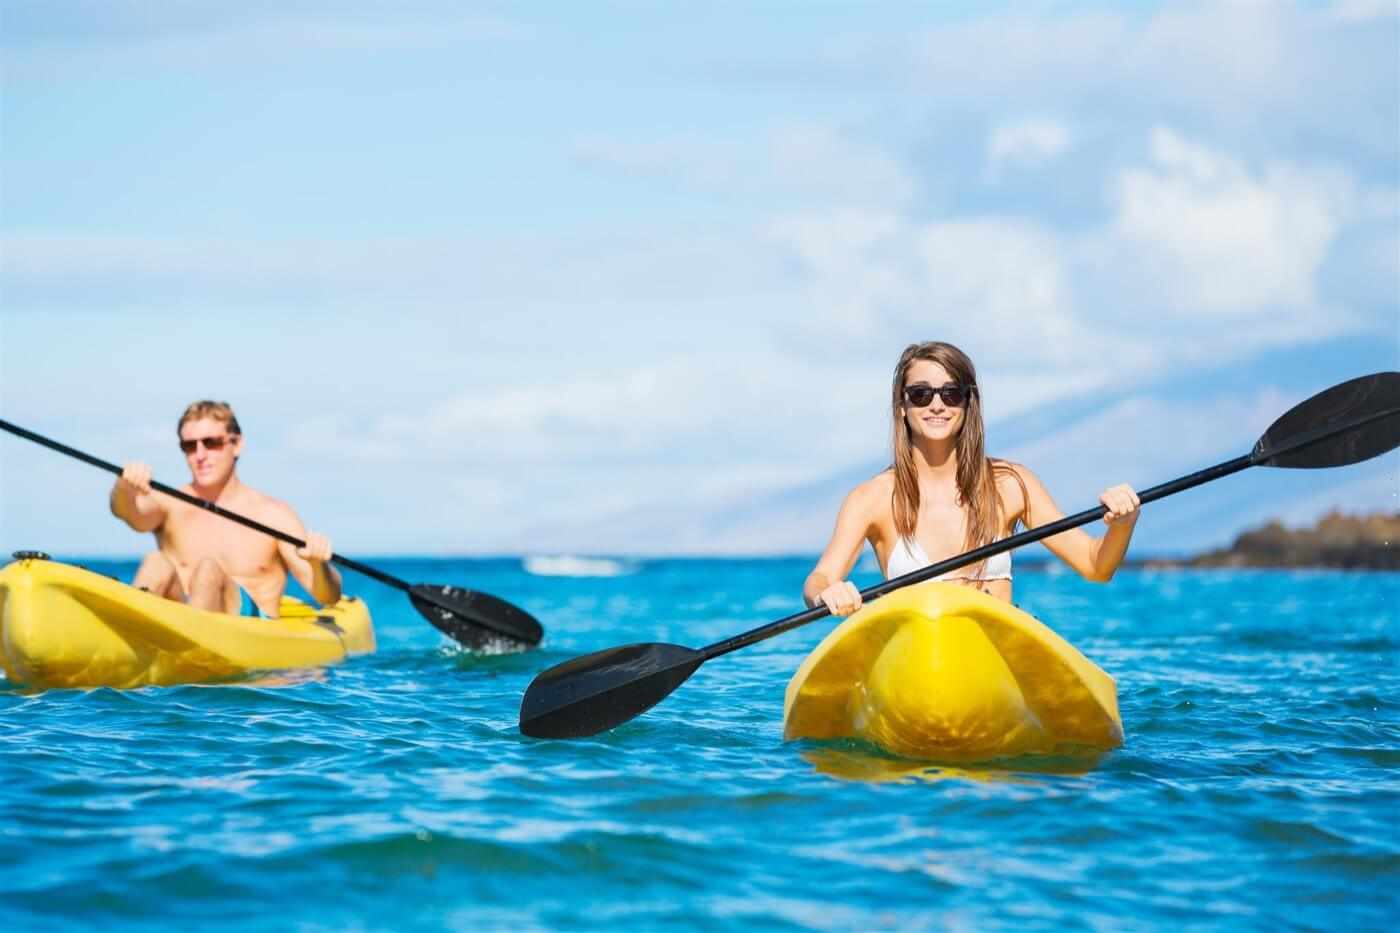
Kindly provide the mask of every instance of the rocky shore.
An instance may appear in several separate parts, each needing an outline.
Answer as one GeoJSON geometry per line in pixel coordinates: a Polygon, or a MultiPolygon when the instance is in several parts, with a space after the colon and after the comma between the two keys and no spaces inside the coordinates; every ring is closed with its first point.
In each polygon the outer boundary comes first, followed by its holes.
{"type": "Polygon", "coordinates": [[[1400,512],[1352,516],[1333,511],[1311,528],[1289,529],[1277,521],[1240,534],[1230,547],[1179,560],[1152,559],[1142,562],[1143,567],[1186,567],[1333,568],[1400,571],[1400,512]]]}

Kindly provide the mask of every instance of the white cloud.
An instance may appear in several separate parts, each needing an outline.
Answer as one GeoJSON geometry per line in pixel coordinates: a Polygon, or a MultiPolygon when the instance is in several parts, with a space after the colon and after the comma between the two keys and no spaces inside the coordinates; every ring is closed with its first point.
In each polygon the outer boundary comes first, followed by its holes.
{"type": "Polygon", "coordinates": [[[769,148],[773,174],[777,183],[806,195],[821,197],[830,202],[862,204],[904,204],[918,192],[917,182],[900,162],[877,146],[855,139],[828,126],[809,123],[788,125],[778,128],[771,136],[769,148]]]}
{"type": "MultiPolygon", "coordinates": [[[[1368,246],[1363,256],[1364,268],[1368,268],[1377,281],[1390,283],[1396,287],[1396,294],[1400,296],[1400,232],[1377,236],[1368,246]]],[[[1395,312],[1394,322],[1400,330],[1400,312],[1395,312]]]]}
{"type": "Polygon", "coordinates": [[[1378,187],[1366,191],[1362,197],[1361,209],[1364,217],[1369,220],[1394,223],[1400,219],[1400,188],[1392,187],[1378,187]]]}
{"type": "Polygon", "coordinates": [[[668,178],[685,185],[709,189],[726,188],[736,183],[743,173],[742,164],[746,157],[746,148],[735,143],[696,136],[676,136],[648,139],[624,139],[604,134],[589,134],[577,138],[573,144],[573,156],[584,164],[635,176],[668,178]]]}
{"type": "Polygon", "coordinates": [[[341,446],[348,459],[452,463],[497,462],[504,451],[515,465],[533,470],[561,465],[574,470],[585,460],[613,469],[629,460],[652,470],[714,464],[713,455],[741,469],[753,468],[786,451],[801,448],[814,433],[829,432],[823,444],[837,458],[858,455],[860,440],[842,437],[865,407],[857,392],[881,399],[885,391],[828,371],[826,362],[731,348],[726,354],[703,357],[691,354],[629,364],[618,358],[605,370],[592,361],[550,358],[505,386],[457,390],[418,410],[397,409],[363,423],[340,417],[308,419],[291,437],[292,449],[309,454],[352,436],[355,443],[341,446]],[[489,449],[471,443],[474,438],[489,439],[489,449]]]}
{"type": "Polygon", "coordinates": [[[1011,88],[1024,96],[1035,96],[1045,76],[1053,74],[1059,80],[1091,80],[1119,62],[1132,28],[1124,15],[1093,13],[1051,18],[1013,13],[971,18],[927,29],[914,39],[913,64],[930,88],[978,98],[999,95],[1011,88]]]}
{"type": "Polygon", "coordinates": [[[1035,118],[1000,125],[993,129],[987,144],[987,176],[995,180],[1007,167],[1035,167],[1064,154],[1072,144],[1072,133],[1063,122],[1047,118],[1035,118]]]}
{"type": "Polygon", "coordinates": [[[286,52],[420,50],[449,47],[459,44],[518,40],[530,37],[534,31],[521,21],[461,11],[451,4],[402,6],[388,14],[379,4],[341,3],[332,16],[312,3],[245,3],[232,6],[217,2],[186,2],[155,13],[145,3],[105,0],[99,3],[79,3],[76,10],[54,2],[56,22],[46,22],[43,16],[14,17],[6,30],[6,45],[20,52],[20,60],[70,60],[75,57],[99,55],[139,55],[149,64],[153,58],[170,62],[211,64],[228,56],[260,57],[286,52]]]}
{"type": "Polygon", "coordinates": [[[882,331],[882,318],[890,306],[906,306],[917,299],[907,265],[908,224],[892,212],[837,209],[782,217],[771,222],[766,231],[769,241],[786,250],[797,271],[796,282],[805,296],[806,320],[792,338],[808,343],[810,352],[849,350],[882,331]]]}
{"type": "Polygon", "coordinates": [[[1019,215],[963,215],[924,221],[902,212],[834,210],[787,216],[769,226],[769,235],[790,253],[802,277],[810,311],[806,333],[796,338],[816,353],[825,339],[853,360],[887,362],[894,348],[913,340],[940,338],[962,344],[988,373],[1007,373],[998,410],[1008,414],[1094,389],[1131,386],[1173,366],[1215,366],[1265,349],[1376,328],[1362,313],[1319,299],[1319,272],[1341,235],[1358,217],[1356,186],[1349,173],[1336,168],[1276,160],[1259,167],[1167,128],[1149,133],[1147,163],[1126,166],[1107,182],[1113,212],[1098,226],[1077,232],[1019,215]],[[1203,317],[1217,322],[1208,340],[1201,333],[1203,317]]]}
{"type": "Polygon", "coordinates": [[[997,417],[1003,418],[1108,386],[1130,384],[1180,358],[1179,350],[1139,331],[1131,319],[1106,325],[1095,320],[1095,309],[1079,306],[1073,282],[1076,258],[1073,241],[1032,221],[1014,217],[978,217],[920,224],[894,215],[837,211],[786,218],[769,230],[776,241],[788,245],[805,276],[807,320],[793,323],[790,340],[806,355],[830,354],[843,369],[883,385],[896,352],[909,342],[943,339],[959,345],[974,358],[997,417]]]}
{"type": "Polygon", "coordinates": [[[1267,386],[1249,395],[1211,400],[1207,417],[1197,403],[1139,395],[1126,396],[1096,413],[1044,434],[1042,438],[1006,451],[1004,456],[1031,466],[1053,488],[1082,501],[1112,482],[1133,481],[1145,462],[1162,472],[1161,480],[1171,479],[1171,474],[1203,468],[1223,455],[1234,456],[1248,452],[1257,437],[1280,415],[1297,401],[1267,386]],[[1084,451],[1094,451],[1091,470],[1085,460],[1084,451]]]}
{"type": "Polygon", "coordinates": [[[919,192],[913,175],[897,160],[876,145],[823,123],[783,121],[753,138],[723,138],[689,135],[624,140],[612,135],[590,134],[574,140],[574,156],[585,164],[630,175],[663,179],[687,187],[767,203],[779,198],[803,198],[830,204],[874,206],[904,204],[919,192]]]}
{"type": "Polygon", "coordinates": [[[1017,339],[1063,340],[1073,328],[1063,259],[1054,234],[1022,221],[986,218],[930,224],[917,231],[917,252],[922,261],[921,270],[930,305],[948,314],[966,314],[990,330],[1029,326],[1039,333],[1019,332],[1017,339]]]}
{"type": "Polygon", "coordinates": [[[555,368],[509,386],[453,395],[420,412],[398,412],[381,417],[366,433],[387,449],[457,456],[464,438],[489,437],[494,446],[508,448],[516,462],[585,454],[612,456],[623,453],[655,453],[647,449],[667,439],[678,402],[697,391],[693,365],[687,379],[678,371],[685,363],[659,363],[609,374],[558,374],[555,368]]]}
{"type": "Polygon", "coordinates": [[[1360,1],[1322,9],[1299,3],[1212,3],[1166,4],[1146,13],[1048,11],[1019,5],[1002,12],[938,22],[912,35],[901,56],[883,47],[866,64],[866,73],[880,76],[902,65],[937,113],[994,113],[1012,98],[1022,107],[1064,113],[1089,135],[1092,122],[1106,135],[1165,119],[1188,119],[1196,130],[1262,146],[1277,142],[1293,146],[1304,140],[1347,151],[1357,147],[1393,159],[1397,150],[1394,0],[1360,1]]]}
{"type": "Polygon", "coordinates": [[[1393,19],[1400,17],[1400,5],[1394,0],[1338,0],[1327,9],[1327,13],[1336,20],[1347,23],[1369,23],[1376,20],[1393,19]]]}
{"type": "Polygon", "coordinates": [[[360,239],[308,238],[299,239],[112,236],[15,233],[0,236],[7,308],[98,306],[109,309],[153,309],[191,305],[245,311],[313,305],[350,309],[422,307],[458,309],[465,303],[508,301],[516,314],[531,303],[607,301],[613,309],[626,302],[662,301],[687,304],[726,299],[734,293],[769,287],[777,274],[773,261],[746,239],[751,234],[743,227],[738,230],[669,231],[612,229],[608,237],[581,240],[567,235],[434,236],[360,239]]]}
{"type": "Polygon", "coordinates": [[[1059,354],[1076,331],[1060,240],[1052,231],[1016,217],[975,217],[923,224],[886,213],[834,211],[782,218],[769,228],[770,236],[790,249],[808,278],[814,335],[835,334],[844,340],[888,348],[890,331],[926,330],[952,326],[986,332],[989,343],[1034,355],[1059,354]]]}
{"type": "Polygon", "coordinates": [[[7,277],[61,277],[75,274],[93,276],[119,274],[181,273],[199,267],[199,246],[187,240],[161,239],[118,236],[48,234],[11,234],[3,238],[4,271],[7,277]]]}
{"type": "Polygon", "coordinates": [[[1117,209],[1113,233],[1146,264],[1156,268],[1155,277],[1172,291],[1176,309],[1187,312],[1265,313],[1282,307],[1314,307],[1317,272],[1338,232],[1354,212],[1354,185],[1348,174],[1277,162],[1253,173],[1237,160],[1160,126],[1151,133],[1151,165],[1123,170],[1113,186],[1117,209]]]}
{"type": "MultiPolygon", "coordinates": [[[[61,419],[102,387],[117,436],[84,426],[71,440],[119,452],[138,443],[130,427],[213,385],[261,422],[249,470],[274,489],[306,481],[310,502],[403,502],[406,525],[440,528],[442,537],[402,546],[504,547],[551,539],[573,548],[816,547],[832,516],[789,498],[784,530],[734,519],[763,497],[883,453],[889,370],[898,349],[911,340],[950,338],[976,358],[994,418],[1044,412],[1090,396],[1131,400],[1026,452],[1026,457],[1078,476],[1085,463],[1156,470],[1226,438],[1193,421],[1180,436],[1153,427],[1181,416],[1176,406],[1137,397],[1140,385],[1171,368],[1249,367],[1258,352],[1349,332],[1393,335],[1400,234],[1396,230],[1394,32],[1386,4],[1346,3],[1325,9],[1288,4],[1170,6],[1150,13],[935,15],[906,31],[873,20],[863,37],[822,42],[723,44],[689,32],[678,42],[671,13],[637,24],[643,42],[579,43],[548,16],[537,31],[461,18],[449,3],[325,18],[304,5],[186,5],[142,30],[135,12],[110,36],[83,16],[69,48],[32,36],[7,43],[68,82],[74,55],[115,55],[139,79],[191,62],[236,63],[239,87],[262,92],[249,67],[291,49],[429,49],[471,38],[527,38],[504,53],[528,80],[495,82],[506,117],[485,106],[447,132],[437,119],[390,121],[412,99],[435,117],[456,113],[480,69],[503,67],[500,58],[464,56],[458,73],[436,58],[428,82],[420,58],[329,56],[311,63],[335,87],[382,81],[384,93],[353,96],[367,126],[398,127],[402,136],[341,154],[351,179],[421,176],[426,187],[468,184],[481,166],[455,157],[448,173],[416,158],[440,145],[500,151],[554,199],[520,215],[383,213],[347,190],[350,223],[321,238],[293,239],[325,202],[290,200],[285,213],[264,215],[213,197],[201,222],[174,212],[153,221],[111,205],[92,228],[113,236],[15,233],[59,228],[23,219],[0,244],[5,267],[6,324],[6,402],[61,419]],[[136,340],[159,368],[109,349],[136,340]],[[25,348],[64,346],[62,367],[25,348]],[[619,211],[597,210],[598,198],[623,190],[619,211]],[[102,327],[72,308],[99,309],[114,322],[102,327]],[[1337,279],[1365,283],[1340,295],[1337,279]]],[[[64,99],[75,110],[50,150],[61,168],[84,121],[132,148],[142,123],[80,113],[90,89],[78,82],[64,99]]],[[[249,124],[270,166],[295,149],[276,122],[249,124]]],[[[1245,402],[1224,400],[1208,414],[1231,429],[1259,414],[1245,402]]],[[[362,541],[395,543],[366,505],[362,541]]],[[[149,106],[125,83],[119,99],[94,96],[95,105],[149,106]]],[[[235,87],[196,67],[217,96],[235,87]]],[[[161,203],[178,202],[179,187],[151,187],[161,203]]]]}

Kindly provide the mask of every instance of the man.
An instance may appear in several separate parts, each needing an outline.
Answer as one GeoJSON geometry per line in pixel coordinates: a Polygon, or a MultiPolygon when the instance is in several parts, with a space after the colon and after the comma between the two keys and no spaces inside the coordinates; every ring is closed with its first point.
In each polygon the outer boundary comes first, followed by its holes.
{"type": "Polygon", "coordinates": [[[132,585],[200,609],[276,619],[289,572],[321,604],[335,603],[341,596],[340,574],[329,562],[332,552],[328,537],[306,531],[292,507],[240,483],[235,470],[244,445],[241,430],[232,409],[224,402],[198,401],[187,407],[176,428],[193,479],[180,490],[306,541],[300,549],[203,509],[151,490],[151,467],[141,462],[128,463],[110,493],[111,512],[138,532],[154,532],[158,548],[144,557],[132,585]]]}

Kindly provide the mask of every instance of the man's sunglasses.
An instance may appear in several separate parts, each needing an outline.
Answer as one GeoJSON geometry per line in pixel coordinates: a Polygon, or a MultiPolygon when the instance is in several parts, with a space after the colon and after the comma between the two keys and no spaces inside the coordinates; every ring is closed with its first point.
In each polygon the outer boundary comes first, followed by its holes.
{"type": "Polygon", "coordinates": [[[190,439],[181,439],[179,443],[180,449],[186,454],[194,453],[201,444],[209,451],[220,451],[231,438],[227,435],[190,439]]]}
{"type": "Polygon", "coordinates": [[[976,390],[976,386],[950,383],[936,388],[924,383],[915,383],[904,388],[904,397],[911,407],[920,408],[928,406],[937,394],[945,405],[954,408],[961,408],[976,390]]]}

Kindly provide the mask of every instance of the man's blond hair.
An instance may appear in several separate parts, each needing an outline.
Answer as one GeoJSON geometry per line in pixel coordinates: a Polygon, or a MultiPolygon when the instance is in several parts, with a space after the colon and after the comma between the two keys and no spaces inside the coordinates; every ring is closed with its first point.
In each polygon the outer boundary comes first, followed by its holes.
{"type": "Polygon", "coordinates": [[[225,423],[229,433],[235,435],[241,435],[241,428],[231,407],[227,402],[208,400],[200,400],[190,404],[181,416],[177,425],[177,435],[185,423],[203,418],[208,418],[225,423]]]}

